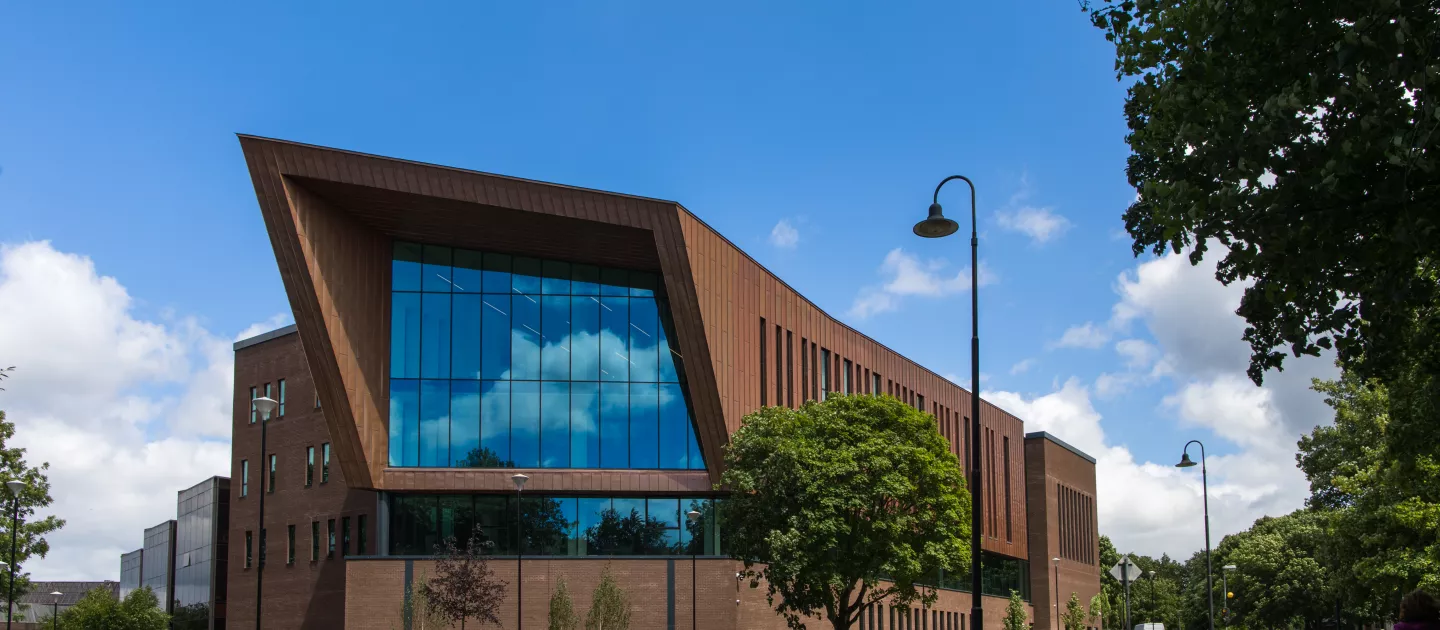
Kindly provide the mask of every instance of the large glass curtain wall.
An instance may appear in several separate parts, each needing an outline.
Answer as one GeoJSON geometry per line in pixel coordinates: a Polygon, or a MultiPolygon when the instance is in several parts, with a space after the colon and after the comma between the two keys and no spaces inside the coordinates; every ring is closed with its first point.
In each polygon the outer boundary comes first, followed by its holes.
{"type": "Polygon", "coordinates": [[[411,243],[395,243],[392,263],[390,444],[389,465],[400,467],[499,467],[704,469],[685,388],[682,357],[671,344],[674,337],[668,302],[655,274],[411,243]]]}
{"type": "Polygon", "coordinates": [[[472,535],[493,555],[514,555],[517,535],[523,540],[525,554],[549,556],[722,555],[721,542],[715,514],[715,498],[574,497],[489,495],[389,495],[389,554],[394,555],[434,555],[437,544],[453,536],[462,547],[472,535]],[[702,514],[693,525],[685,515],[692,510],[702,514]],[[519,517],[523,527],[516,531],[516,500],[521,508],[519,517]]]}

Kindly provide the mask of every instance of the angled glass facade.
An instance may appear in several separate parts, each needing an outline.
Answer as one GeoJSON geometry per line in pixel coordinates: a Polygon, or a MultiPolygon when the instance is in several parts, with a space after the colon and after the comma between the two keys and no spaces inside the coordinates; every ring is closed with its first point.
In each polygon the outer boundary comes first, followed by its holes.
{"type": "Polygon", "coordinates": [[[696,439],[681,355],[673,348],[674,330],[667,298],[656,274],[402,242],[394,246],[392,272],[389,466],[401,467],[704,469],[696,439]]]}
{"type": "Polygon", "coordinates": [[[139,589],[141,585],[142,575],[142,560],[144,548],[121,555],[121,566],[118,596],[122,601],[129,593],[139,589]]]}
{"type": "Polygon", "coordinates": [[[178,496],[175,551],[174,606],[172,625],[177,630],[198,630],[224,627],[228,547],[229,479],[221,477],[213,477],[197,485],[181,491],[178,496]]]}
{"type": "Polygon", "coordinates": [[[175,546],[176,520],[170,520],[145,530],[141,572],[142,577],[141,586],[149,586],[156,597],[160,608],[168,613],[173,610],[172,599],[174,580],[173,564],[175,546]]]}

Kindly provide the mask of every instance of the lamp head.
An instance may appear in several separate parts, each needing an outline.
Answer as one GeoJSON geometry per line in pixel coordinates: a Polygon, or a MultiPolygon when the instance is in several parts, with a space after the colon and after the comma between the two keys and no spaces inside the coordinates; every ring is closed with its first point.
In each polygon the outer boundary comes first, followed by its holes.
{"type": "Polygon", "coordinates": [[[1052,560],[1054,564],[1054,565],[1058,566],[1060,562],[1060,558],[1055,556],[1052,560]]]}
{"type": "Polygon", "coordinates": [[[953,220],[944,217],[941,205],[933,202],[928,209],[928,217],[924,220],[915,224],[913,231],[917,236],[928,238],[938,238],[951,235],[958,231],[959,227],[958,223],[953,220]]]}
{"type": "Polygon", "coordinates": [[[701,513],[694,510],[690,510],[686,515],[689,522],[694,523],[698,521],[701,517],[701,513]]]}
{"type": "Polygon", "coordinates": [[[277,401],[267,397],[261,397],[253,400],[252,402],[258,414],[262,420],[268,420],[278,405],[277,401]]]}
{"type": "Polygon", "coordinates": [[[18,498],[25,488],[25,483],[18,480],[6,481],[6,485],[13,497],[18,498]]]}
{"type": "Polygon", "coordinates": [[[1187,468],[1195,466],[1197,464],[1189,458],[1187,451],[1182,454],[1182,460],[1174,466],[1178,468],[1187,468]]]}
{"type": "Polygon", "coordinates": [[[59,598],[64,594],[58,591],[54,591],[49,594],[57,603],[59,598]]]}
{"type": "Polygon", "coordinates": [[[518,491],[523,491],[525,485],[529,478],[527,475],[517,473],[511,477],[512,482],[517,490],[518,491]]]}

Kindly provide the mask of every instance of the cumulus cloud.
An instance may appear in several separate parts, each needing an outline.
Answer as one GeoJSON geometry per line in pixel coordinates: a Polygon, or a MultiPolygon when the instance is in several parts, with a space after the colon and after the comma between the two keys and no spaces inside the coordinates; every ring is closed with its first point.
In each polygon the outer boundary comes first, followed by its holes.
{"type": "Polygon", "coordinates": [[[1028,371],[1037,362],[1032,358],[1028,358],[1020,361],[1011,366],[1009,373],[1012,375],[1017,375],[1028,371]]]}
{"type": "Polygon", "coordinates": [[[50,538],[50,556],[32,561],[27,571],[42,579],[81,580],[116,579],[119,554],[141,547],[142,529],[176,516],[176,492],[215,474],[228,475],[233,361],[229,338],[211,334],[192,318],[145,319],[136,315],[133,298],[116,278],[102,275],[88,257],[57,251],[48,241],[0,246],[0,358],[19,367],[0,400],[16,430],[14,445],[25,448],[30,463],[50,462],[53,503],[48,510],[69,522],[50,538]]]}
{"type": "Polygon", "coordinates": [[[1002,211],[997,214],[997,222],[1002,228],[1026,234],[1035,244],[1043,244],[1058,237],[1071,227],[1071,222],[1048,207],[1026,206],[1009,210],[1002,211]]]}
{"type": "Polygon", "coordinates": [[[1102,325],[1087,323],[1066,332],[1075,346],[1098,348],[1119,332],[1129,333],[1113,346],[1125,370],[1098,374],[1089,388],[1076,377],[1046,393],[1029,395],[1001,391],[986,397],[1027,421],[1027,430],[1047,430],[1096,457],[1101,529],[1123,549],[1186,556],[1200,545],[1194,536],[1201,509],[1199,475],[1173,468],[1173,461],[1143,461],[1102,428],[1102,419],[1091,398],[1113,398],[1139,385],[1167,384],[1157,420],[1192,430],[1217,453],[1209,459],[1212,541],[1245,528],[1260,516],[1282,514],[1301,507],[1309,487],[1293,461],[1298,436],[1331,419],[1322,397],[1309,389],[1311,378],[1337,378],[1333,355],[1288,361],[1285,372],[1267,374],[1264,387],[1256,387],[1245,375],[1250,350],[1242,338],[1244,322],[1235,312],[1245,285],[1222,286],[1214,277],[1215,263],[1224,250],[1216,242],[1204,262],[1192,267],[1185,252],[1149,260],[1120,275],[1115,286],[1117,297],[1110,321],[1102,325]]]}
{"type": "Polygon", "coordinates": [[[799,239],[799,232],[791,223],[788,219],[781,218],[773,228],[769,236],[769,240],[770,244],[778,248],[787,249],[792,249],[797,246],[799,239]]]}
{"type": "Polygon", "coordinates": [[[1006,207],[996,213],[996,220],[1000,227],[1007,230],[1021,233],[1029,237],[1033,244],[1040,245],[1059,237],[1073,225],[1069,220],[1055,212],[1053,207],[1033,205],[1027,202],[1033,193],[1027,177],[1022,176],[1020,189],[1011,197],[1006,207]]]}
{"type": "Polygon", "coordinates": [[[1062,334],[1061,338],[1048,345],[1053,348],[1081,348],[1096,349],[1108,342],[1111,334],[1102,326],[1089,322],[1084,324],[1070,327],[1062,334]]]}
{"type": "MultiPolygon", "coordinates": [[[[971,271],[969,267],[961,268],[952,274],[947,270],[948,264],[944,259],[923,260],[899,247],[887,253],[879,271],[885,279],[882,285],[863,287],[855,299],[850,310],[852,316],[862,319],[878,313],[897,310],[903,297],[917,297],[938,298],[969,291],[971,284],[971,271]]],[[[980,287],[992,284],[997,278],[982,262],[977,273],[980,287]]]]}

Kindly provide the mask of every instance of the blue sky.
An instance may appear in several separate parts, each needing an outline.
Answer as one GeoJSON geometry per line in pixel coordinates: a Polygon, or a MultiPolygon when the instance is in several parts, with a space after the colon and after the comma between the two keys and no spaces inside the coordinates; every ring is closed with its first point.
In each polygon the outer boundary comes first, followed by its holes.
{"type": "MultiPolygon", "coordinates": [[[[251,3],[221,7],[152,3],[143,11],[30,3],[9,7],[0,35],[0,242],[8,249],[0,276],[18,296],[47,301],[46,281],[104,294],[107,276],[126,295],[98,338],[123,341],[136,330],[160,335],[137,356],[165,366],[108,384],[94,415],[125,418],[128,445],[104,456],[142,468],[160,444],[205,450],[193,470],[223,472],[223,431],[192,431],[185,404],[224,379],[223,341],[282,321],[289,310],[235,135],[239,132],[679,201],[827,311],[891,347],[968,386],[968,283],[947,282],[969,265],[964,238],[924,241],[909,234],[942,176],[961,172],[978,182],[982,265],[995,278],[981,292],[983,384],[1005,407],[1101,456],[1101,524],[1136,549],[1187,553],[1200,545],[1196,482],[1169,469],[1186,439],[1200,437],[1233,466],[1214,473],[1231,532],[1263,513],[1297,508],[1304,482],[1285,470],[1298,431],[1325,420],[1303,377],[1329,374],[1323,360],[1264,390],[1240,382],[1245,352],[1232,311],[1238,288],[1219,288],[1206,269],[1131,254],[1120,216],[1136,194],[1125,182],[1124,89],[1113,77],[1113,50],[1072,2],[1002,3],[784,3],[460,3],[414,10],[391,3],[251,3]],[[892,309],[866,315],[856,302],[879,294],[892,309]],[[1122,489],[1154,485],[1166,501],[1122,489]],[[62,268],[74,272],[43,281],[24,279],[62,268]],[[115,411],[140,399],[144,411],[115,411]]],[[[26,384],[23,370],[0,399],[32,451],[60,459],[74,453],[46,443],[41,427],[86,426],[53,402],[70,366],[58,365],[26,384]]],[[[65,577],[99,577],[110,555],[139,545],[139,530],[94,544],[64,533],[43,568],[65,577]]],[[[85,336],[23,329],[46,323],[0,308],[0,325],[21,331],[0,339],[0,361],[45,363],[35,339],[85,336]]],[[[125,514],[141,526],[164,519],[164,501],[138,498],[125,514]]],[[[966,191],[953,183],[940,199],[957,220],[967,212],[966,191]]],[[[93,492],[67,480],[57,465],[56,498],[93,492]]],[[[208,414],[230,402],[211,390],[208,414]]]]}

